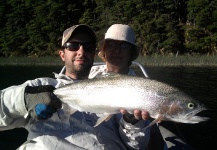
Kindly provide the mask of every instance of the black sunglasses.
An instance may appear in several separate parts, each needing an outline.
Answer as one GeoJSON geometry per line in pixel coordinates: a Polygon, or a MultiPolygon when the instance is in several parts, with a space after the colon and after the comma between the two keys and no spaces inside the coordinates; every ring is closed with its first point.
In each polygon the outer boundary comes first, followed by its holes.
{"type": "Polygon", "coordinates": [[[64,47],[70,51],[75,51],[79,50],[79,49],[82,44],[84,51],[89,52],[95,51],[96,49],[96,45],[94,43],[86,42],[67,42],[69,43],[65,43],[64,46],[64,47]]]}

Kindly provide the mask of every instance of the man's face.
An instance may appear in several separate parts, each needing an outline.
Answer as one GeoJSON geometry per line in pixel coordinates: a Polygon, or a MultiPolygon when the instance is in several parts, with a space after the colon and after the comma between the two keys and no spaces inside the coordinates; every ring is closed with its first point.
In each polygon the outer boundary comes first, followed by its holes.
{"type": "Polygon", "coordinates": [[[71,77],[76,76],[76,78],[81,79],[85,78],[87,77],[92,66],[94,61],[95,49],[95,43],[93,43],[93,39],[87,34],[82,32],[75,32],[70,39],[66,44],[64,51],[60,52],[60,55],[62,59],[65,63],[66,69],[66,75],[70,76],[71,77]]]}

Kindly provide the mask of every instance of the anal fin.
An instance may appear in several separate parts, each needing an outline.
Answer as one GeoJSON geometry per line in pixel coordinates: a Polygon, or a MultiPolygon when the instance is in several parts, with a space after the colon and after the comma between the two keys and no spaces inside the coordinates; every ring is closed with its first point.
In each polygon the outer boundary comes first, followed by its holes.
{"type": "Polygon", "coordinates": [[[158,115],[158,117],[154,120],[147,126],[140,130],[143,132],[148,128],[155,124],[156,123],[162,120],[163,116],[164,115],[158,115]]]}

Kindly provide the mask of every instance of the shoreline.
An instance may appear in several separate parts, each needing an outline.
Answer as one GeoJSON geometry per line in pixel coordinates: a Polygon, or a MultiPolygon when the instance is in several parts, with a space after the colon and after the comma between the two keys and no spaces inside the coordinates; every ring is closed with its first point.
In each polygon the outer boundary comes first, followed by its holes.
{"type": "MultiPolygon", "coordinates": [[[[149,67],[217,67],[217,56],[204,56],[206,55],[198,56],[176,56],[178,57],[172,56],[160,56],[156,55],[158,56],[139,56],[135,61],[143,65],[144,66],[149,67]]],[[[3,57],[0,57],[0,66],[63,66],[64,64],[61,59],[57,55],[56,57],[52,56],[54,57],[11,57],[7,58],[3,57]]],[[[95,58],[95,62],[102,62],[102,61],[97,55],[95,58]]]]}

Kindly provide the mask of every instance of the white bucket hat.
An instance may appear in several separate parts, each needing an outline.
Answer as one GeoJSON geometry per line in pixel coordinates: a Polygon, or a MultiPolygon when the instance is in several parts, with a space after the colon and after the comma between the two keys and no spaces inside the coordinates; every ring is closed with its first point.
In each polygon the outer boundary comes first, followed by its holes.
{"type": "MultiPolygon", "coordinates": [[[[125,41],[130,43],[135,46],[134,47],[132,55],[131,61],[135,60],[138,57],[139,53],[139,49],[135,42],[136,40],[135,34],[131,27],[127,25],[123,24],[113,24],[113,25],[109,27],[109,28],[105,34],[105,36],[104,40],[116,40],[125,41]]],[[[99,53],[98,52],[98,56],[102,58],[103,59],[105,59],[105,54],[104,49],[101,49],[99,53]]]]}
{"type": "Polygon", "coordinates": [[[131,27],[127,25],[121,24],[115,24],[113,25],[109,28],[105,34],[105,39],[108,39],[119,40],[128,42],[134,45],[135,45],[135,43],[136,39],[135,34],[131,27]]]}

